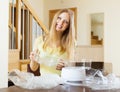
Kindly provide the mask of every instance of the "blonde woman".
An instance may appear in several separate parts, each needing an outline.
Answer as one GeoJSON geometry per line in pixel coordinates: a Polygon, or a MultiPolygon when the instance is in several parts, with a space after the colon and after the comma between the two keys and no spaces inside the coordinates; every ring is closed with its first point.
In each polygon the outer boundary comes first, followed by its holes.
{"type": "Polygon", "coordinates": [[[33,75],[39,76],[41,74],[48,73],[52,73],[60,75],[60,70],[67,65],[69,60],[73,59],[74,55],[74,45],[75,37],[74,20],[74,14],[72,10],[68,9],[62,9],[56,13],[52,22],[51,28],[49,34],[48,34],[44,36],[45,37],[41,36],[38,38],[37,38],[35,43],[34,50],[35,51],[31,52],[30,57],[31,62],[30,63],[28,66],[28,72],[31,72],[35,74],[33,75]],[[36,59],[36,55],[38,55],[39,59],[36,59]],[[42,63],[37,63],[40,62],[42,63]]]}

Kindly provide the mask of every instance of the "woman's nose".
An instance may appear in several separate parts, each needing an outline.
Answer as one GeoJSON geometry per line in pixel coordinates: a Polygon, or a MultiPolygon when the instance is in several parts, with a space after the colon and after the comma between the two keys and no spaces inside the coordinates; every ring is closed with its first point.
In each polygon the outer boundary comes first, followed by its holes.
{"type": "Polygon", "coordinates": [[[59,24],[62,25],[63,23],[62,19],[61,21],[60,19],[59,24]]]}

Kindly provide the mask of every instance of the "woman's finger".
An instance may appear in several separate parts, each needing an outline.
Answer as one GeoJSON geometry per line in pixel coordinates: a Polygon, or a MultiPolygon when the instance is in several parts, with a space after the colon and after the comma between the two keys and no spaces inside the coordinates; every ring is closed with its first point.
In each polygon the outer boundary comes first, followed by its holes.
{"type": "Polygon", "coordinates": [[[59,62],[56,67],[57,70],[61,70],[64,66],[65,68],[65,66],[64,62],[59,62]]]}

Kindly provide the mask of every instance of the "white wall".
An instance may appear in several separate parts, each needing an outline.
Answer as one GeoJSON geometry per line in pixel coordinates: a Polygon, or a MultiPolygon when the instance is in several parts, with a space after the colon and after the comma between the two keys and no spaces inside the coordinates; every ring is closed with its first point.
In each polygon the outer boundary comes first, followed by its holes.
{"type": "Polygon", "coordinates": [[[45,11],[44,14],[45,18],[44,19],[45,24],[47,27],[48,29],[49,21],[49,10],[55,9],[66,8],[77,7],[77,12],[78,10],[77,15],[77,30],[79,34],[77,34],[77,38],[80,40],[76,43],[79,45],[90,45],[91,42],[90,37],[90,30],[89,32],[90,28],[89,27],[91,26],[87,27],[86,26],[86,20],[87,22],[87,26],[88,24],[88,15],[87,15],[83,13],[81,17],[81,12],[84,10],[81,10],[87,8],[85,7],[80,7],[82,3],[83,2],[85,1],[79,0],[80,1],[76,0],[52,0],[52,3],[50,0],[48,1],[49,0],[44,0],[45,3],[43,4],[45,4],[44,7],[45,5],[44,10],[45,11]],[[54,6],[53,4],[54,1],[54,6]],[[81,34],[83,35],[80,35],[81,34]]]}
{"type": "Polygon", "coordinates": [[[43,11],[44,13],[44,8],[43,10],[44,5],[43,0],[29,0],[30,3],[32,7],[35,11],[38,16],[39,18],[40,16],[40,19],[43,23],[44,16],[43,11]]]}
{"type": "Polygon", "coordinates": [[[78,29],[77,27],[78,35],[77,33],[78,39],[78,45],[89,45],[90,43],[90,39],[89,41],[90,35],[90,14],[93,13],[99,13],[104,12],[104,61],[107,62],[112,62],[113,64],[113,71],[116,75],[120,75],[120,58],[119,54],[120,50],[120,40],[119,42],[120,36],[119,37],[120,31],[120,0],[78,0],[51,0],[53,1],[48,0],[44,0],[45,3],[44,8],[44,22],[48,29],[48,21],[49,16],[48,11],[49,10],[57,8],[63,8],[76,7],[78,8],[77,25],[78,29]]]}
{"type": "MultiPolygon", "coordinates": [[[[94,13],[104,12],[105,15],[104,20],[104,61],[107,62],[112,62],[113,64],[113,71],[115,74],[120,76],[120,58],[119,54],[120,50],[120,40],[119,42],[120,36],[119,37],[120,31],[120,0],[78,0],[80,1],[76,0],[43,0],[29,0],[32,4],[40,17],[48,28],[48,20],[49,16],[48,11],[49,10],[57,8],[62,8],[77,7],[78,9],[77,25],[78,37],[78,45],[89,45],[90,40],[89,42],[90,26],[90,21],[89,14],[94,13]]],[[[0,0],[0,13],[1,11],[0,16],[0,38],[1,36],[0,43],[1,41],[0,50],[0,61],[1,59],[0,66],[0,87],[6,87],[7,85],[7,73],[8,65],[7,67],[8,61],[8,0],[0,0]],[[4,43],[3,41],[4,38],[4,43]],[[3,12],[4,11],[4,14],[3,12]]]]}
{"type": "MultiPolygon", "coordinates": [[[[120,75],[120,66],[119,68],[120,64],[120,58],[119,54],[120,48],[120,40],[119,42],[120,36],[119,37],[120,31],[120,17],[119,19],[120,15],[120,10],[119,12],[120,6],[120,1],[118,0],[98,0],[100,1],[96,0],[82,0],[83,2],[81,4],[80,9],[82,6],[83,11],[79,14],[84,15],[82,14],[86,15],[86,19],[87,19],[87,14],[91,13],[100,12],[104,12],[105,17],[104,18],[104,60],[107,62],[112,62],[113,64],[113,71],[116,75],[120,75]]],[[[85,21],[87,22],[84,22],[86,25],[87,28],[89,25],[88,26],[88,22],[90,20],[85,21]]],[[[82,24],[83,22],[83,21],[81,22],[82,24]]]]}
{"type": "Polygon", "coordinates": [[[112,62],[113,64],[113,71],[116,75],[120,75],[120,66],[119,68],[120,62],[119,64],[120,60],[119,52],[120,50],[120,40],[119,42],[120,36],[119,37],[120,31],[120,0],[51,0],[44,0],[43,3],[44,3],[43,8],[44,13],[43,17],[44,19],[43,21],[46,27],[49,28],[48,24],[49,22],[49,14],[48,10],[62,8],[77,7],[78,11],[77,14],[77,30],[78,32],[77,37],[78,39],[77,44],[80,45],[90,45],[90,14],[93,13],[99,13],[104,12],[104,61],[107,62],[112,62]]]}
{"type": "Polygon", "coordinates": [[[1,36],[0,41],[0,88],[7,87],[8,75],[8,4],[9,0],[0,0],[0,38],[1,36]]]}

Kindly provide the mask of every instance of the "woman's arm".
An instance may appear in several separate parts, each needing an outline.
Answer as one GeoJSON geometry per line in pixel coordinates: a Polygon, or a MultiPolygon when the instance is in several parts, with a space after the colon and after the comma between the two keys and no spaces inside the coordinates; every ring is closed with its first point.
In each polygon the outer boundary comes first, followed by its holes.
{"type": "Polygon", "coordinates": [[[68,66],[66,67],[71,66],[75,66],[75,62],[68,60],[66,60],[60,59],[59,62],[56,67],[57,70],[62,70],[62,68],[68,66]]]}
{"type": "Polygon", "coordinates": [[[28,63],[27,70],[27,71],[32,73],[36,76],[40,76],[40,64],[36,62],[35,58],[36,52],[31,52],[30,55],[30,60],[31,60],[29,65],[28,63]]]}
{"type": "Polygon", "coordinates": [[[36,70],[32,70],[30,66],[30,64],[28,64],[27,67],[27,72],[33,73],[35,76],[40,76],[41,75],[40,72],[40,64],[36,70]]]}

